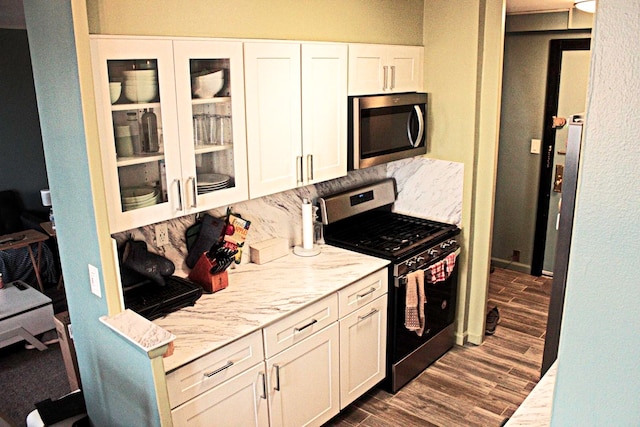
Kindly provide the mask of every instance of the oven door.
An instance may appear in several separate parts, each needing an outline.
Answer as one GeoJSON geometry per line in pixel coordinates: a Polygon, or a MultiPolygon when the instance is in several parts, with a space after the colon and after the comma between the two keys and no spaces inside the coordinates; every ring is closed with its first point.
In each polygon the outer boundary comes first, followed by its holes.
{"type": "Polygon", "coordinates": [[[426,124],[428,95],[424,93],[409,93],[405,94],[384,95],[350,98],[349,169],[359,169],[414,156],[426,154],[426,124]]]}
{"type": "Polygon", "coordinates": [[[405,326],[406,287],[403,278],[394,278],[394,285],[392,289],[393,297],[393,305],[389,313],[392,324],[390,326],[393,331],[392,341],[389,345],[391,362],[395,363],[405,358],[443,330],[455,322],[458,281],[458,268],[457,263],[447,280],[433,284],[425,283],[425,289],[426,303],[424,308],[425,316],[425,329],[422,335],[418,336],[416,332],[408,330],[405,326]]]}

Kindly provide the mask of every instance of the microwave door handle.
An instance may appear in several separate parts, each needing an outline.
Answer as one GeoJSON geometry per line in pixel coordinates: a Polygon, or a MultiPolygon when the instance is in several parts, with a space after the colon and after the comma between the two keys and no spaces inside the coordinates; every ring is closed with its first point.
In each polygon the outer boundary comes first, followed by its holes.
{"type": "Polygon", "coordinates": [[[407,133],[410,145],[414,147],[417,147],[422,139],[424,132],[424,120],[421,109],[420,109],[419,105],[414,105],[414,112],[409,116],[407,120],[407,133]],[[413,113],[417,116],[419,126],[418,130],[418,134],[415,140],[412,139],[411,126],[411,120],[413,113]]]}

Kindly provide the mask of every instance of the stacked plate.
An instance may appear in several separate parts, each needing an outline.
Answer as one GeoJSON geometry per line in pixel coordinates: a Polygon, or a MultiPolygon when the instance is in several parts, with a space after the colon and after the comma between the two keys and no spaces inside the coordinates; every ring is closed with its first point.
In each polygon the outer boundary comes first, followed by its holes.
{"type": "Polygon", "coordinates": [[[223,189],[228,187],[230,182],[230,176],[222,174],[213,173],[209,174],[202,174],[198,175],[197,191],[199,195],[211,192],[216,190],[223,189]]]}
{"type": "Polygon", "coordinates": [[[123,211],[125,211],[147,207],[157,204],[159,200],[159,191],[152,187],[131,187],[122,189],[121,195],[123,211]]]}

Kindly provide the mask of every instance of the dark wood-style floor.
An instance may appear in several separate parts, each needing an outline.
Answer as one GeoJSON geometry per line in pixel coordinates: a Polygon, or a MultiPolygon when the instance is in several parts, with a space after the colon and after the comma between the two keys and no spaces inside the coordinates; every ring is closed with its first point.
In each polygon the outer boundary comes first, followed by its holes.
{"type": "Polygon", "coordinates": [[[360,426],[364,427],[399,426],[406,427],[443,426],[500,426],[504,420],[512,415],[539,380],[545,336],[551,282],[551,278],[531,276],[509,270],[496,268],[491,275],[487,311],[494,306],[498,307],[501,319],[494,335],[486,337],[482,345],[456,346],[433,364],[414,380],[394,395],[376,387],[344,410],[324,426],[360,426]]]}

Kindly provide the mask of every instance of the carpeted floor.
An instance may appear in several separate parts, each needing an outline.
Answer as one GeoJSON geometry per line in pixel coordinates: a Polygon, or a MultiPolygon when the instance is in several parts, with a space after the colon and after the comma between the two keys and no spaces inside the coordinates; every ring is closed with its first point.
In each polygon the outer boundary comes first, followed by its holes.
{"type": "Polygon", "coordinates": [[[26,417],[35,408],[34,404],[48,398],[56,399],[70,392],[70,388],[60,348],[57,343],[49,345],[47,350],[41,351],[36,349],[26,350],[23,342],[0,349],[0,414],[12,425],[21,427],[26,425],[26,417]]]}

